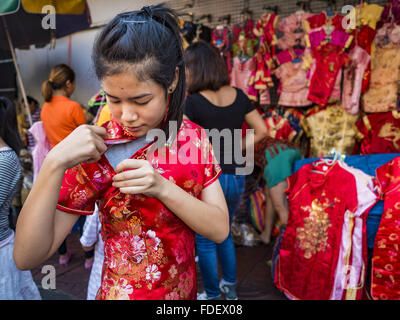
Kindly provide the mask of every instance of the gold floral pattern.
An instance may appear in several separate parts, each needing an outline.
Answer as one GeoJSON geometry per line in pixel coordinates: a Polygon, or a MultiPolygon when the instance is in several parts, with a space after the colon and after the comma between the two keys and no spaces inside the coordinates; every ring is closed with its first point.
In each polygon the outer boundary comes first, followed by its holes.
{"type": "Polygon", "coordinates": [[[328,239],[328,229],[331,225],[328,213],[324,210],[332,205],[326,200],[323,204],[320,202],[318,198],[312,201],[311,206],[302,207],[302,209],[310,213],[308,217],[304,218],[304,227],[298,227],[296,231],[298,244],[301,249],[304,250],[304,257],[309,260],[314,254],[320,251],[324,251],[328,245],[327,241],[328,239]]]}

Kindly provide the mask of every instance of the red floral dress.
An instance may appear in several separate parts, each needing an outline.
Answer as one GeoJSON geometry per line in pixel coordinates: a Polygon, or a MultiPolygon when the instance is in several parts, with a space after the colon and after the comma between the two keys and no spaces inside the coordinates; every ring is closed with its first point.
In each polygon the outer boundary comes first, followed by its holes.
{"type": "Polygon", "coordinates": [[[399,247],[400,231],[400,157],[397,157],[388,163],[376,169],[376,174],[377,184],[381,197],[384,201],[384,209],[380,224],[375,239],[372,263],[372,270],[371,293],[373,299],[382,300],[400,300],[400,251],[399,247]]]}
{"type": "Polygon", "coordinates": [[[287,227],[283,236],[276,268],[275,285],[292,299],[317,300],[325,300],[330,299],[334,288],[335,277],[342,237],[342,231],[345,215],[356,212],[358,204],[356,182],[354,175],[344,169],[336,162],[330,166],[323,163],[314,165],[318,161],[312,164],[307,164],[294,174],[287,178],[288,184],[287,190],[290,213],[288,219],[287,227]],[[314,172],[319,171],[324,174],[314,172]]]}
{"type": "MultiPolygon", "coordinates": [[[[97,202],[102,226],[101,234],[104,242],[104,261],[101,286],[97,294],[97,299],[130,299],[135,300],[162,299],[196,299],[197,287],[196,289],[195,245],[194,232],[159,200],[142,194],[130,195],[121,193],[118,188],[112,187],[112,178],[116,173],[103,154],[99,161],[91,164],[83,163],[66,171],[64,177],[59,198],[58,209],[69,213],[84,215],[92,214],[97,202]]],[[[213,151],[204,129],[184,119],[174,143],[150,153],[153,142],[135,153],[130,159],[146,159],[165,178],[176,184],[193,196],[201,200],[201,191],[216,180],[221,173],[221,169],[215,159],[213,151]],[[182,154],[189,160],[187,164],[182,161],[182,154]],[[177,164],[171,164],[173,159],[178,159],[177,164]]],[[[122,141],[133,138],[125,135],[117,123],[111,121],[105,124],[110,138],[107,142],[122,141]]]]}

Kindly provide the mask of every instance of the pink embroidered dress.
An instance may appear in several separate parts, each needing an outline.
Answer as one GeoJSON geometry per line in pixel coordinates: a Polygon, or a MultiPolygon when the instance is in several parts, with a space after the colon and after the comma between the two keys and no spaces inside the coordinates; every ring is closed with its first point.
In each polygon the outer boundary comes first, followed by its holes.
{"type": "Polygon", "coordinates": [[[277,31],[283,35],[277,39],[277,46],[282,50],[290,49],[297,45],[305,46],[304,38],[305,32],[303,26],[303,22],[313,14],[302,11],[299,11],[281,20],[278,24],[276,28],[277,31]]]}
{"type": "Polygon", "coordinates": [[[366,70],[370,61],[370,56],[367,51],[366,51],[359,46],[354,46],[349,53],[349,57],[351,58],[351,62],[349,66],[345,69],[344,74],[343,86],[342,99],[342,107],[350,113],[353,114],[358,114],[360,107],[359,102],[361,94],[362,88],[363,77],[366,70]]]}
{"type": "Polygon", "coordinates": [[[304,50],[295,50],[292,49],[288,50],[284,50],[277,54],[277,59],[280,65],[274,72],[276,77],[280,79],[280,95],[278,104],[283,106],[302,107],[312,105],[311,101],[307,99],[308,94],[307,79],[307,73],[304,67],[304,63],[301,58],[302,58],[304,50]],[[300,60],[297,63],[296,59],[300,60]]]}
{"type": "MultiPolygon", "coordinates": [[[[118,188],[112,187],[112,178],[116,173],[104,154],[98,162],[89,164],[83,163],[65,172],[57,209],[73,214],[86,215],[92,214],[97,202],[102,227],[101,234],[104,244],[104,261],[101,286],[97,294],[97,299],[130,299],[134,300],[165,299],[197,299],[194,232],[157,199],[140,194],[130,195],[121,193],[118,188]]],[[[150,153],[153,142],[138,151],[130,158],[147,160],[165,178],[176,184],[193,196],[200,199],[202,190],[214,182],[222,172],[214,157],[213,150],[203,129],[190,121],[184,120],[173,144],[150,153]],[[178,159],[177,164],[172,164],[172,159],[178,159]],[[189,163],[183,163],[182,159],[188,160],[189,163]]],[[[118,123],[112,121],[105,123],[111,143],[133,139],[123,134],[118,123]]]]}

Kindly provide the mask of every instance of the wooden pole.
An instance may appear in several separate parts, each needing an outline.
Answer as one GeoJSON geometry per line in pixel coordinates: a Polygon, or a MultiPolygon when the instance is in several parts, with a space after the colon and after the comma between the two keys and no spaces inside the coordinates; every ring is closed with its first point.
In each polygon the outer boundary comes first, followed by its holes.
{"type": "Polygon", "coordinates": [[[7,37],[15,68],[17,73],[17,77],[21,91],[23,97],[24,103],[28,117],[28,120],[31,127],[32,125],[32,119],[30,110],[26,95],[25,89],[23,84],[22,79],[14,51],[14,47],[12,43],[8,28],[7,23],[4,16],[1,16],[2,20],[5,31],[7,37]]]}

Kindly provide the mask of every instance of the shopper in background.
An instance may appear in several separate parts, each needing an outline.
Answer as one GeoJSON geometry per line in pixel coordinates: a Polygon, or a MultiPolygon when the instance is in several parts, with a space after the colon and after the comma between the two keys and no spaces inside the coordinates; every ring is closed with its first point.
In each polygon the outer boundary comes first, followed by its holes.
{"type": "MultiPolygon", "coordinates": [[[[185,111],[185,116],[197,124],[208,130],[215,129],[220,131],[228,129],[232,135],[235,129],[241,129],[244,121],[254,130],[254,139],[247,137],[242,144],[242,150],[264,138],[267,134],[266,125],[244,92],[229,85],[229,78],[226,66],[217,49],[205,42],[199,40],[188,47],[185,54],[185,62],[189,95],[186,100],[185,111]]],[[[238,299],[236,291],[236,261],[235,248],[230,232],[228,238],[222,243],[218,244],[196,234],[196,243],[199,262],[204,284],[205,292],[198,295],[198,300],[213,299],[220,299],[222,290],[225,294],[227,299],[232,300],[238,299]],[[219,282],[217,253],[221,263],[223,279],[219,282]]],[[[219,160],[223,172],[219,178],[229,208],[230,223],[239,204],[240,198],[244,190],[245,176],[235,174],[240,166],[233,155],[235,142],[233,138],[231,143],[220,142],[219,160]]],[[[212,137],[209,139],[213,144],[212,137]]]]}
{"type": "Polygon", "coordinates": [[[80,239],[81,244],[85,253],[85,268],[90,269],[91,267],[91,272],[88,285],[87,296],[87,300],[95,300],[97,292],[101,285],[101,279],[102,271],[104,260],[104,243],[101,237],[100,230],[101,232],[101,223],[100,219],[97,205],[95,206],[95,212],[87,217],[83,229],[83,233],[80,239]]]}
{"type": "Polygon", "coordinates": [[[22,147],[22,142],[18,133],[15,107],[9,99],[0,96],[0,300],[41,299],[39,292],[34,282],[30,271],[22,271],[17,268],[13,259],[14,235],[14,231],[10,228],[9,223],[10,206],[14,197],[21,174],[21,168],[18,156],[19,152],[22,147]]]}
{"type": "MultiPolygon", "coordinates": [[[[40,117],[41,111],[38,101],[30,96],[27,96],[27,99],[30,111],[32,122],[33,125],[36,122],[40,121],[40,117]]],[[[27,134],[27,146],[30,151],[32,151],[32,150],[35,145],[35,140],[32,134],[28,131],[27,134]]],[[[29,128],[30,126],[29,119],[28,121],[28,117],[26,114],[25,124],[25,128],[29,128]]]]}
{"type": "MultiPolygon", "coordinates": [[[[41,114],[41,118],[46,135],[52,147],[56,145],[69,135],[75,129],[79,126],[86,123],[86,118],[80,104],[70,99],[75,89],[75,73],[70,67],[64,64],[60,64],[53,67],[50,72],[49,79],[42,84],[42,92],[45,102],[42,108],[41,114]]],[[[67,265],[71,258],[71,253],[67,248],[65,239],[58,251],[60,255],[59,262],[62,265],[67,265]]]]}

